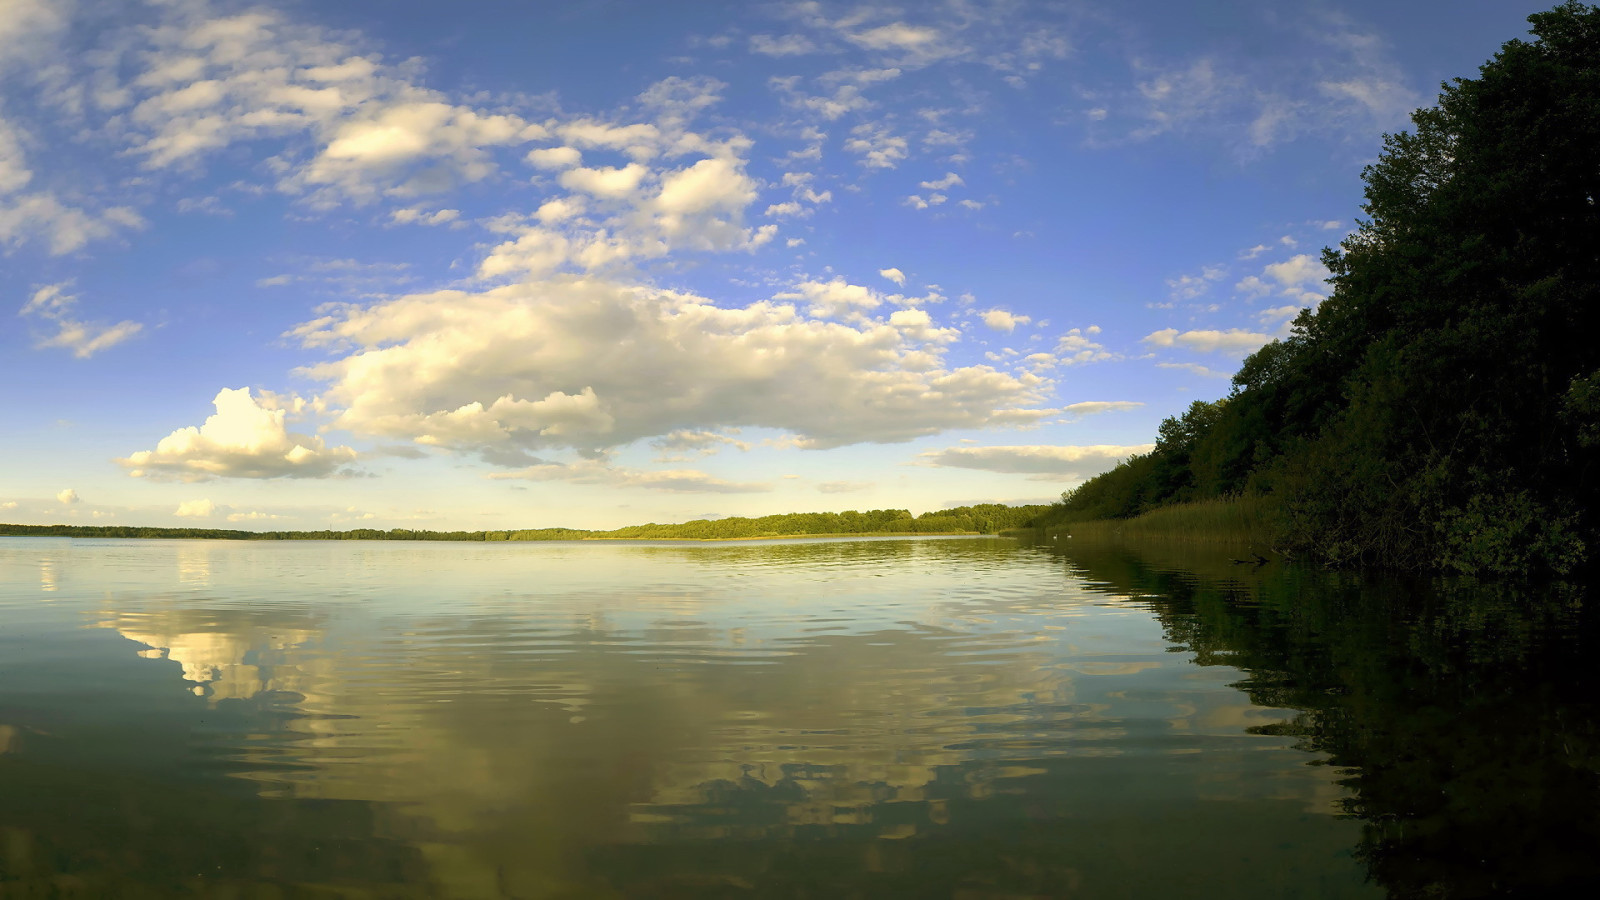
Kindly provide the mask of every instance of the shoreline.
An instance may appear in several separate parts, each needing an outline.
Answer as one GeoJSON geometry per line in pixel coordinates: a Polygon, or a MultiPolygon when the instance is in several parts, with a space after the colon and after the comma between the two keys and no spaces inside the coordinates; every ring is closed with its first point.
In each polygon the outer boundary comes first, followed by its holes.
{"type": "MultiPolygon", "coordinates": [[[[438,543],[505,544],[569,543],[609,541],[687,543],[724,543],[775,540],[825,540],[930,537],[1014,537],[1012,533],[988,533],[972,531],[921,532],[855,532],[746,535],[718,538],[675,537],[653,537],[598,535],[521,539],[494,537],[347,537],[325,536],[284,537],[266,533],[230,533],[185,535],[165,534],[130,535],[108,534],[61,534],[45,532],[16,533],[3,530],[12,526],[0,525],[0,538],[49,538],[73,540],[171,540],[251,542],[255,543],[326,542],[390,543],[397,542],[438,543]]],[[[21,526],[42,529],[57,526],[21,526]]]]}

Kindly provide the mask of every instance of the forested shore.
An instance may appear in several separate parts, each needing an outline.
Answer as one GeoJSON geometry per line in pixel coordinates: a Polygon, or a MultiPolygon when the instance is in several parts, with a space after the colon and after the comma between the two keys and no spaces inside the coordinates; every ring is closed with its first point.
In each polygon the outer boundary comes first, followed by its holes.
{"type": "Polygon", "coordinates": [[[1274,542],[1290,551],[1335,564],[1502,575],[1568,574],[1594,562],[1600,488],[1600,163],[1600,8],[1571,2],[1531,17],[1533,41],[1511,40],[1473,77],[1444,84],[1437,106],[1413,113],[1414,130],[1387,136],[1379,160],[1364,170],[1366,219],[1322,260],[1331,274],[1331,296],[1294,319],[1291,331],[1245,359],[1227,397],[1199,402],[1161,424],[1155,448],[1072,490],[1039,524],[1133,518],[1169,506],[1230,497],[1257,498],[1272,508],[1274,542]]]}
{"type": "Polygon", "coordinates": [[[649,540],[731,540],[789,537],[940,534],[993,534],[1030,525],[1052,508],[1046,505],[1007,506],[1000,504],[982,504],[934,511],[914,516],[906,509],[781,514],[761,517],[735,517],[696,520],[673,524],[649,523],[608,530],[557,528],[469,531],[388,530],[370,529],[266,531],[128,526],[43,525],[0,524],[0,536],[45,536],[83,538],[124,538],[262,540],[400,540],[455,541],[649,540]]]}

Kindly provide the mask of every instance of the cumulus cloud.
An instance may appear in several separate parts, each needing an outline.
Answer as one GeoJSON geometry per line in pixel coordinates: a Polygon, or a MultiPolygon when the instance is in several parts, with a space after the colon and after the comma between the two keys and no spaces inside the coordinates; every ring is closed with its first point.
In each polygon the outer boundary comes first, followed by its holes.
{"type": "Polygon", "coordinates": [[[919,182],[922,188],[938,191],[942,191],[947,190],[954,186],[964,185],[964,181],[958,174],[951,172],[947,172],[945,176],[939,179],[919,182]]]}
{"type": "Polygon", "coordinates": [[[1152,451],[1154,444],[1137,445],[1098,445],[1076,446],[1035,445],[1013,446],[963,446],[923,452],[918,458],[924,465],[972,469],[1012,474],[1027,474],[1038,480],[1074,480],[1083,479],[1107,470],[1128,456],[1152,451]]]}
{"type": "Polygon", "coordinates": [[[198,499],[200,500],[182,501],[173,514],[178,517],[197,518],[209,518],[214,515],[217,510],[216,504],[209,499],[198,499]]]}
{"type": "Polygon", "coordinates": [[[1262,275],[1276,284],[1279,295],[1299,301],[1307,305],[1315,305],[1327,296],[1319,291],[1331,274],[1319,259],[1309,254],[1299,254],[1287,260],[1265,266],[1262,275]]]}
{"type": "Polygon", "coordinates": [[[322,150],[300,176],[309,185],[335,185],[357,200],[369,196],[366,186],[374,180],[405,183],[400,193],[415,193],[430,187],[449,187],[447,183],[401,180],[419,162],[449,165],[450,174],[458,181],[479,181],[498,171],[487,148],[522,143],[542,135],[543,129],[514,116],[485,114],[434,99],[394,102],[370,114],[342,122],[334,128],[322,150]]]}
{"type": "Polygon", "coordinates": [[[55,328],[55,333],[39,338],[35,345],[40,348],[58,347],[70,350],[76,358],[85,359],[100,351],[116,345],[138,334],[143,328],[141,323],[127,320],[113,324],[81,321],[73,314],[78,296],[65,293],[70,281],[39,287],[21,309],[19,315],[48,323],[55,328]]]}
{"type": "Polygon", "coordinates": [[[217,411],[199,427],[180,428],[161,440],[155,449],[138,451],[116,461],[136,477],[193,482],[218,478],[329,477],[356,458],[356,451],[346,446],[327,447],[321,438],[287,431],[285,425],[286,410],[269,408],[253,398],[248,388],[220,390],[213,402],[217,411]]]}
{"type": "Polygon", "coordinates": [[[1100,326],[1092,325],[1085,328],[1073,328],[1059,338],[1055,350],[1056,358],[1061,364],[1072,365],[1116,359],[1119,358],[1094,339],[1101,331],[1100,326]]]}
{"type": "MultiPolygon", "coordinates": [[[[776,235],[776,224],[750,228],[743,223],[746,210],[758,197],[756,182],[744,171],[745,161],[733,153],[745,144],[735,141],[735,145],[701,148],[714,154],[676,169],[658,170],[638,161],[621,167],[581,167],[565,170],[558,179],[561,186],[577,193],[551,199],[539,208],[536,224],[518,224],[504,228],[517,236],[494,247],[478,266],[478,277],[543,276],[559,270],[592,271],[612,269],[638,259],[653,259],[680,250],[721,251],[759,247],[776,235]],[[593,203],[604,214],[596,221],[578,218],[593,203]]],[[[774,216],[797,210],[774,209],[774,216]]],[[[588,139],[601,140],[603,135],[591,134],[588,139]]]]}
{"type": "Polygon", "coordinates": [[[538,168],[545,169],[565,169],[577,166],[582,162],[582,152],[573,147],[559,146],[554,147],[535,149],[526,154],[525,158],[528,163],[538,168]]]}
{"type": "MultiPolygon", "coordinates": [[[[444,291],[340,308],[292,332],[308,347],[340,348],[341,356],[301,372],[329,384],[321,398],[338,412],[333,424],[360,434],[411,440],[517,464],[531,450],[556,446],[591,452],[677,431],[763,426],[793,433],[808,448],[906,440],[952,428],[1033,421],[1047,383],[1035,375],[1006,373],[987,366],[949,367],[943,350],[957,333],[935,325],[922,309],[900,309],[886,318],[859,318],[848,324],[804,314],[793,305],[769,300],[727,309],[695,295],[627,286],[586,278],[562,278],[499,287],[477,293],[444,291]]],[[[816,311],[846,315],[878,304],[871,292],[840,282],[808,282],[799,292],[816,311]]]]}
{"type": "Polygon", "coordinates": [[[879,270],[879,275],[884,278],[893,282],[898,286],[904,286],[906,277],[902,270],[898,268],[886,268],[879,270]]]}
{"type": "Polygon", "coordinates": [[[880,306],[884,301],[882,296],[869,288],[848,283],[841,277],[836,277],[828,282],[808,281],[798,284],[795,290],[776,294],[775,299],[804,301],[811,316],[849,319],[858,317],[880,306]]]}
{"type": "Polygon", "coordinates": [[[623,167],[574,168],[562,173],[559,179],[560,184],[568,189],[582,191],[598,197],[612,199],[620,198],[632,193],[641,183],[650,169],[640,163],[631,163],[623,167]]]}
{"type": "Polygon", "coordinates": [[[1196,330],[1181,332],[1174,327],[1151,333],[1141,340],[1149,346],[1161,348],[1180,347],[1201,352],[1245,353],[1257,349],[1272,339],[1269,335],[1239,329],[1219,330],[1196,330]]]}
{"type": "Polygon", "coordinates": [[[67,488],[59,492],[55,495],[58,502],[64,505],[71,505],[80,503],[81,499],[75,489],[67,488]]]}
{"type": "Polygon", "coordinates": [[[844,143],[845,149],[860,156],[859,164],[870,169],[892,169],[908,156],[908,144],[906,138],[895,135],[883,126],[870,123],[864,123],[853,128],[851,132],[852,137],[844,143]]]}
{"type": "Polygon", "coordinates": [[[982,319],[985,325],[991,329],[999,332],[1012,333],[1018,326],[1031,322],[1031,316],[1015,314],[1002,309],[996,308],[984,312],[982,319]]]}

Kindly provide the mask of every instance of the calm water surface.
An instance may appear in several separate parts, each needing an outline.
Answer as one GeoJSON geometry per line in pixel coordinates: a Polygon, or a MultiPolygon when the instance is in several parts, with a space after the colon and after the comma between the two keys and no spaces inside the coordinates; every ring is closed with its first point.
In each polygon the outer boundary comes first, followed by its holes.
{"type": "Polygon", "coordinates": [[[1580,595],[1375,582],[1283,566],[1234,567],[1217,553],[1179,556],[1126,549],[1033,547],[1006,539],[767,542],[722,545],[192,542],[0,539],[0,896],[405,897],[1368,897],[1533,895],[1594,880],[1600,844],[1600,731],[1589,652],[1594,643],[1580,595]]]}

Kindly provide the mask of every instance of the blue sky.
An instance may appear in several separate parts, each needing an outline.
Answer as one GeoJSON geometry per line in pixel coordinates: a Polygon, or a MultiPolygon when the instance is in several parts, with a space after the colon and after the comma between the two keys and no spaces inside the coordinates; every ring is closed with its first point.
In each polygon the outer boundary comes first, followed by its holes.
{"type": "Polygon", "coordinates": [[[808,2],[390,3],[0,0],[0,438],[0,521],[248,527],[592,527],[786,511],[1044,501],[1148,445],[1161,418],[1225,393],[1237,363],[1325,293],[1318,253],[1354,227],[1363,165],[1447,77],[1470,76],[1542,2],[1121,3],[952,0],[902,5],[808,2]]]}

